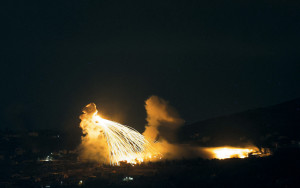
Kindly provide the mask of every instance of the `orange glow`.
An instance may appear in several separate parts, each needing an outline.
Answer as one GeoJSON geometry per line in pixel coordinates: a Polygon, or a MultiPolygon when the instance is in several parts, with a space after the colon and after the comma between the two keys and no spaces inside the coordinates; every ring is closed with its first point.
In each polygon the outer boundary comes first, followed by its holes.
{"type": "Polygon", "coordinates": [[[94,158],[100,157],[104,157],[111,165],[119,165],[121,161],[133,164],[139,163],[154,158],[161,158],[161,154],[155,150],[152,146],[144,137],[144,136],[134,129],[128,126],[120,124],[116,122],[108,120],[103,118],[99,115],[95,104],[91,103],[92,104],[87,105],[83,115],[80,117],[82,121],[80,125],[85,135],[82,139],[83,148],[87,158],[95,157],[94,158]],[[96,150],[94,149],[101,145],[102,147],[96,150]],[[101,155],[96,156],[94,155],[101,152],[101,155]]]}
{"type": "Polygon", "coordinates": [[[214,148],[206,148],[207,151],[213,154],[213,158],[219,159],[234,158],[245,158],[249,156],[249,154],[257,155],[261,154],[259,151],[259,149],[255,147],[247,148],[226,147],[216,147],[214,148]]]}

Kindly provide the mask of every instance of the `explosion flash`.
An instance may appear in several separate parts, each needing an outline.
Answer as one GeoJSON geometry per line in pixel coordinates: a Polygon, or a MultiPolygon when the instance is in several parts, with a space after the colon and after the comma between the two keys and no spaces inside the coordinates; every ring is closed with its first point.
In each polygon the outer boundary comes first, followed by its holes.
{"type": "Polygon", "coordinates": [[[213,158],[219,159],[236,158],[245,158],[249,156],[250,154],[254,155],[258,155],[261,154],[258,149],[259,148],[244,148],[226,147],[218,147],[214,148],[207,148],[206,150],[212,153],[213,154],[213,158]]]}
{"type": "Polygon", "coordinates": [[[83,137],[87,142],[90,140],[102,141],[98,138],[104,137],[107,145],[106,146],[109,161],[111,165],[119,165],[119,161],[125,161],[129,163],[134,164],[153,158],[161,158],[161,154],[155,150],[151,145],[144,137],[144,136],[134,129],[128,126],[117,123],[103,118],[99,116],[95,104],[91,103],[83,110],[84,114],[80,117],[82,121],[80,125],[86,135],[83,137]]]}

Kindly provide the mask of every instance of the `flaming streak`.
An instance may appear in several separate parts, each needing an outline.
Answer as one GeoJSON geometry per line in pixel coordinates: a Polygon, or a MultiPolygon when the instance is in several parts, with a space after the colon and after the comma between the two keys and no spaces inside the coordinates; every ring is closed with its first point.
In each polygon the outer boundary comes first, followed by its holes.
{"type": "Polygon", "coordinates": [[[120,161],[126,161],[129,163],[135,164],[139,162],[143,162],[145,159],[149,159],[152,157],[156,157],[161,155],[157,152],[156,152],[149,142],[144,138],[144,136],[134,129],[128,126],[124,125],[102,118],[98,114],[97,109],[92,116],[86,116],[91,119],[85,121],[85,126],[81,125],[89,137],[93,138],[97,138],[99,134],[104,134],[107,144],[109,152],[109,160],[111,165],[118,165],[120,161]]]}

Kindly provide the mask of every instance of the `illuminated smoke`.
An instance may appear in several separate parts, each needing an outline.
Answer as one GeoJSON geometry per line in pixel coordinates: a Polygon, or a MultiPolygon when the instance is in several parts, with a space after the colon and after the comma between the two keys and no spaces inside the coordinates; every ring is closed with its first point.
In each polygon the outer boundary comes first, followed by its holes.
{"type": "Polygon", "coordinates": [[[166,101],[162,99],[157,96],[152,96],[145,101],[145,108],[147,113],[147,117],[146,119],[148,123],[145,128],[145,130],[143,134],[148,141],[156,143],[153,145],[159,152],[163,154],[164,158],[171,159],[189,158],[192,157],[199,156],[201,152],[199,147],[194,147],[187,145],[178,144],[177,138],[179,127],[183,125],[184,121],[179,115],[177,111],[166,101]]]}
{"type": "Polygon", "coordinates": [[[80,117],[81,121],[80,126],[84,135],[84,136],[81,137],[81,144],[79,148],[80,152],[80,158],[83,160],[87,160],[102,163],[109,163],[109,150],[102,130],[98,127],[89,125],[93,125],[92,119],[94,114],[97,112],[96,106],[92,103],[88,105],[83,109],[83,113],[80,117]]]}
{"type": "Polygon", "coordinates": [[[83,112],[84,114],[80,116],[81,120],[82,120],[80,125],[82,129],[85,136],[82,137],[82,142],[81,146],[82,150],[82,159],[86,159],[90,160],[97,161],[104,163],[109,163],[113,165],[119,165],[119,161],[125,161],[132,164],[139,163],[152,158],[160,158],[160,155],[151,145],[144,137],[144,136],[134,129],[125,125],[120,124],[103,118],[99,115],[95,104],[91,103],[92,104],[87,105],[83,112]]]}
{"type": "Polygon", "coordinates": [[[183,125],[184,121],[173,107],[169,105],[169,103],[163,99],[162,99],[157,96],[152,96],[145,101],[145,107],[147,114],[147,119],[148,124],[143,135],[150,141],[155,142],[154,146],[158,151],[164,155],[164,158],[170,159],[193,158],[197,157],[208,158],[216,158],[220,159],[236,157],[239,158],[245,158],[251,153],[255,155],[260,155],[259,149],[257,147],[251,146],[247,148],[223,147],[212,147],[208,148],[188,145],[186,144],[179,144],[177,138],[179,127],[183,125]]]}
{"type": "Polygon", "coordinates": [[[184,120],[179,115],[175,109],[166,101],[156,96],[152,96],[145,101],[145,107],[147,114],[147,118],[146,119],[148,123],[143,134],[141,134],[134,129],[130,127],[102,118],[99,114],[94,103],[89,104],[83,109],[83,113],[80,117],[81,121],[80,126],[83,132],[82,141],[80,147],[80,157],[82,160],[86,160],[115,165],[118,165],[120,161],[126,161],[132,164],[139,163],[145,161],[154,161],[162,159],[175,159],[201,157],[204,158],[218,158],[220,159],[236,157],[241,158],[247,157],[249,153],[261,154],[257,147],[245,148],[221,147],[211,148],[207,148],[195,146],[179,144],[177,137],[179,128],[184,124],[184,120]]]}
{"type": "Polygon", "coordinates": [[[168,104],[168,102],[156,96],[152,96],[146,100],[145,103],[145,108],[147,113],[147,117],[146,119],[148,123],[145,128],[146,128],[143,134],[149,141],[154,141],[159,138],[157,137],[161,137],[165,140],[167,140],[170,142],[175,142],[177,138],[176,137],[178,128],[184,123],[184,120],[180,118],[179,114],[177,112],[173,107],[168,104]]]}

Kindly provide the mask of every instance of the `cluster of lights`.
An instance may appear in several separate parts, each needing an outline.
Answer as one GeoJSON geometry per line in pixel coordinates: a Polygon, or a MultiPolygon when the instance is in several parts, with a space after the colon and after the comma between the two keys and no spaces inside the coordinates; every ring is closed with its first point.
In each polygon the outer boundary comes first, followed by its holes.
{"type": "Polygon", "coordinates": [[[133,181],[133,177],[125,177],[121,180],[128,182],[129,181],[133,181]]]}

